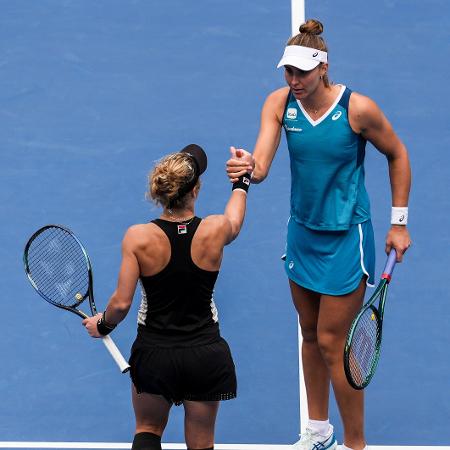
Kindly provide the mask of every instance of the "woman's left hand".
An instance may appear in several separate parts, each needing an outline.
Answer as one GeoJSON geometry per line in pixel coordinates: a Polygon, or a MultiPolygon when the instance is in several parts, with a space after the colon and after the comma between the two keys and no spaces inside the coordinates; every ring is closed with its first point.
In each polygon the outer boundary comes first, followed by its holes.
{"type": "Polygon", "coordinates": [[[401,262],[406,251],[411,245],[411,241],[409,233],[406,226],[400,225],[392,225],[392,226],[387,235],[386,240],[386,252],[388,255],[392,248],[395,248],[397,255],[397,262],[401,262]]]}
{"type": "Polygon", "coordinates": [[[87,318],[82,321],[82,323],[91,337],[98,338],[102,337],[99,333],[97,327],[97,323],[99,319],[101,319],[102,315],[103,314],[99,313],[95,315],[95,316],[87,318]]]}

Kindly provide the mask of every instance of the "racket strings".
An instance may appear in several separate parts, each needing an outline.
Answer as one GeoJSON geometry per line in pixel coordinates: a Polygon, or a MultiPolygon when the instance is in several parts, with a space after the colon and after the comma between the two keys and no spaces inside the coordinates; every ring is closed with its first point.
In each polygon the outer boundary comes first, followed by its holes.
{"type": "Polygon", "coordinates": [[[80,303],[86,296],[89,284],[88,262],[82,248],[75,238],[69,233],[63,229],[54,227],[46,229],[34,238],[28,249],[27,260],[29,275],[39,291],[43,293],[48,299],[54,303],[65,306],[74,306],[80,303]]]}
{"type": "Polygon", "coordinates": [[[375,309],[367,308],[360,317],[357,325],[354,331],[350,348],[349,357],[349,367],[351,376],[354,382],[357,386],[364,387],[370,380],[376,367],[379,351],[379,344],[381,336],[381,328],[378,314],[375,309]]]}

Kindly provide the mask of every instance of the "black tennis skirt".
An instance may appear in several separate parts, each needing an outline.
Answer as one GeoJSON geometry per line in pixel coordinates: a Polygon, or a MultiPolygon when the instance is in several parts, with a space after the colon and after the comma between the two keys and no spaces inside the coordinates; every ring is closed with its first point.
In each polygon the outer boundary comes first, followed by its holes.
{"type": "Polygon", "coordinates": [[[143,345],[137,339],[133,345],[129,362],[131,367],[130,373],[134,385],[138,394],[143,392],[162,396],[170,403],[180,405],[184,400],[193,401],[216,401],[232,399],[236,397],[237,387],[235,368],[229,346],[223,338],[219,337],[216,341],[208,344],[183,347],[184,346],[167,347],[143,345]]]}

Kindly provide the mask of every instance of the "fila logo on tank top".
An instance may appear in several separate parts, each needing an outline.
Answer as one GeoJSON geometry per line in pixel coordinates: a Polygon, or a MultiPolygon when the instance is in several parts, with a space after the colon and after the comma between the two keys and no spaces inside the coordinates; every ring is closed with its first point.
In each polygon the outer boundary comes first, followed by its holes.
{"type": "Polygon", "coordinates": [[[328,110],[317,120],[312,119],[299,101],[289,91],[283,116],[283,127],[285,131],[290,155],[291,175],[291,216],[298,222],[312,229],[329,230],[345,230],[355,223],[360,223],[370,218],[370,208],[368,196],[364,184],[364,161],[366,141],[351,129],[348,119],[348,109],[350,96],[352,91],[342,85],[339,94],[328,110]]]}

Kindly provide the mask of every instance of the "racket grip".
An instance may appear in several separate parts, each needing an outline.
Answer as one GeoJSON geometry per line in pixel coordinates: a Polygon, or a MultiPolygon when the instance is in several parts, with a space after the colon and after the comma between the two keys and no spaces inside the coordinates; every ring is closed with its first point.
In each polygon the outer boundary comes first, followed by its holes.
{"type": "Polygon", "coordinates": [[[129,371],[130,367],[128,363],[124,358],[120,351],[109,335],[102,337],[102,340],[105,346],[117,364],[123,374],[129,371]]]}
{"type": "Polygon", "coordinates": [[[388,256],[388,257],[383,273],[383,278],[387,278],[389,281],[390,279],[396,263],[396,249],[392,248],[388,256]]]}

